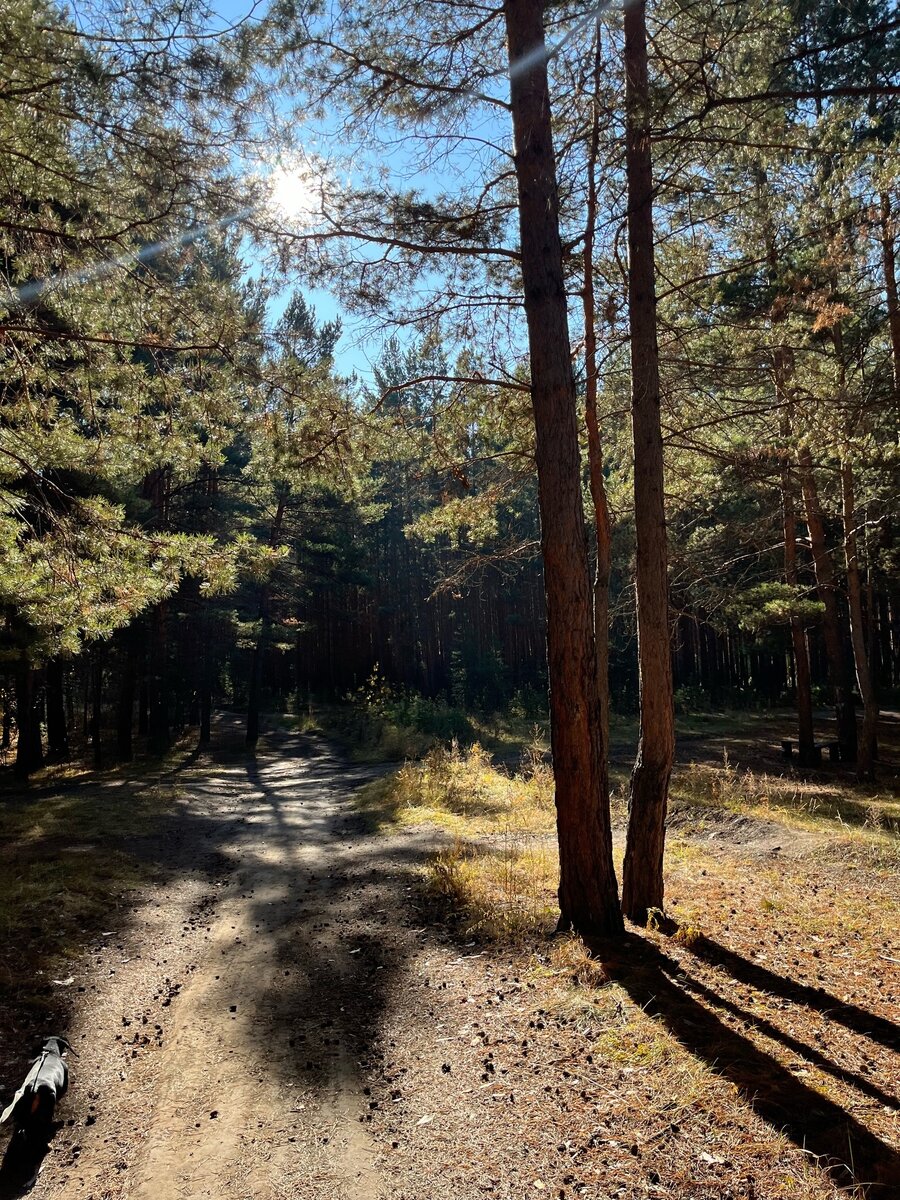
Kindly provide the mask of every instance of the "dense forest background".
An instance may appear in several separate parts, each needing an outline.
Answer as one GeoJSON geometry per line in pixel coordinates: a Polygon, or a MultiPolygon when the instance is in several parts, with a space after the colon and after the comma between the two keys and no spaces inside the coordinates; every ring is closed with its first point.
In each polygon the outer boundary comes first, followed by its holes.
{"type": "MultiPolygon", "coordinates": [[[[539,715],[546,708],[545,616],[527,352],[519,291],[502,28],[474,4],[449,4],[440,23],[425,4],[397,17],[364,3],[353,16],[281,1],[229,25],[201,4],[78,7],[10,0],[0,42],[0,652],[4,748],[22,777],[89,744],[96,763],[164,749],[188,726],[208,737],[211,710],[222,705],[246,710],[251,743],[263,709],[302,711],[315,698],[392,696],[447,733],[467,709],[539,715]],[[284,172],[306,184],[306,205],[278,203],[284,172]],[[375,364],[364,378],[341,365],[351,339],[375,364]],[[346,319],[317,316],[310,294],[327,286],[346,319]]],[[[897,84],[900,18],[883,0],[662,0],[647,10],[661,418],[665,454],[672,670],[678,708],[861,703],[869,714],[900,696],[900,583],[896,529],[900,352],[897,84]]],[[[582,424],[585,509],[591,509],[588,403],[596,418],[610,522],[609,675],[613,712],[638,707],[626,219],[621,16],[567,3],[546,12],[563,243],[582,424]]]]}

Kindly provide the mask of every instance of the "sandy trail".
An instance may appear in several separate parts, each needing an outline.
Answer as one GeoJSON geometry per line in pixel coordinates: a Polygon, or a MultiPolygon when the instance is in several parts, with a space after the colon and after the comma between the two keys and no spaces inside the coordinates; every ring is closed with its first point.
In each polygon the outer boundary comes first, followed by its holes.
{"type": "Polygon", "coordinates": [[[84,1005],[83,1028],[76,1030],[71,1130],[61,1132],[35,1193],[64,1198],[159,1200],[298,1196],[334,1200],[377,1200],[382,1191],[366,1126],[369,1105],[362,1080],[377,1037],[390,974],[404,958],[403,931],[392,928],[403,871],[388,840],[368,838],[352,811],[351,793],[374,772],[341,762],[318,740],[280,732],[269,737],[256,756],[219,754],[213,763],[199,761],[178,777],[184,795],[169,845],[185,869],[162,903],[152,901],[117,946],[97,947],[96,1003],[84,1005]]]}

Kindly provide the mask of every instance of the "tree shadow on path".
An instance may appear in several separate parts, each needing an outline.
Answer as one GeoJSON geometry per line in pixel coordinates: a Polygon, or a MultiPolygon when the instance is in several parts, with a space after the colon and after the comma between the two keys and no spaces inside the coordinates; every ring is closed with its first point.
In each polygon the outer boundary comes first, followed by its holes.
{"type": "Polygon", "coordinates": [[[735,979],[761,990],[819,1011],[829,1019],[892,1050],[900,1051],[900,1026],[853,1004],[846,1003],[821,988],[799,983],[776,973],[735,953],[702,934],[687,948],[698,957],[724,969],[735,979]]]}
{"type": "MultiPolygon", "coordinates": [[[[722,1006],[723,1000],[702,983],[686,975],[682,965],[648,941],[631,933],[621,942],[588,941],[591,951],[607,972],[647,1014],[660,1020],[680,1043],[718,1075],[730,1081],[757,1114],[811,1155],[839,1187],[859,1188],[871,1200],[893,1200],[900,1195],[900,1153],[874,1135],[841,1106],[801,1081],[747,1038],[726,1026],[700,999],[722,1006]]],[[[734,1006],[726,1004],[735,1014],[742,1015],[734,1006]]]]}

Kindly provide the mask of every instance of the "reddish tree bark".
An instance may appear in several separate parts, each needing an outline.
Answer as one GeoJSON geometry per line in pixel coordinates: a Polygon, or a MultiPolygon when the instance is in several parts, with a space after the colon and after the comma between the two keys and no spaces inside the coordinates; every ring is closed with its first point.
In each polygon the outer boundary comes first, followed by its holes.
{"type": "Polygon", "coordinates": [[[612,856],[605,749],[602,738],[587,544],[582,501],[575,384],[572,368],[559,224],[557,186],[544,41],[542,0],[506,0],[504,7],[509,54],[524,301],[528,330],[546,601],[551,730],[560,861],[560,927],[596,934],[617,934],[623,929],[612,856]]]}
{"type": "Polygon", "coordinates": [[[645,3],[639,1],[624,8],[625,56],[626,161],[629,253],[628,275],[632,384],[632,413],[636,547],[636,584],[640,690],[640,740],[631,779],[622,902],[623,912],[635,922],[645,924],[649,907],[663,908],[663,861],[668,790],[674,755],[674,716],[668,604],[667,543],[665,515],[653,229],[653,192],[649,112],[649,97],[645,3]]]}
{"type": "Polygon", "coordinates": [[[596,550],[596,570],[593,587],[594,622],[597,662],[597,684],[601,707],[601,727],[604,747],[608,753],[609,729],[609,587],[611,568],[611,524],[603,468],[603,452],[598,415],[597,386],[598,372],[595,324],[596,310],[593,271],[597,205],[596,168],[600,135],[599,85],[601,64],[600,26],[598,21],[596,27],[595,53],[593,78],[594,97],[588,155],[588,189],[583,261],[583,304],[586,382],[585,387],[585,417],[587,436],[590,490],[594,515],[596,550]]]}

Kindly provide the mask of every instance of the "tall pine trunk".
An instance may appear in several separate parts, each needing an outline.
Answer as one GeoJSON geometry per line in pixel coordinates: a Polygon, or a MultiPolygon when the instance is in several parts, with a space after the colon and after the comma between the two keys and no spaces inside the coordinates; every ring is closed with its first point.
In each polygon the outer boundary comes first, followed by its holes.
{"type": "MultiPolygon", "coordinates": [[[[789,620],[795,676],[795,699],[798,717],[798,755],[801,765],[810,766],[815,763],[815,749],[810,661],[806,630],[798,617],[794,616],[789,620]]],[[[784,546],[785,582],[793,589],[797,589],[799,582],[797,559],[797,529],[794,484],[787,460],[782,467],[781,480],[784,546]]],[[[783,413],[780,430],[787,446],[793,435],[792,406],[790,400],[789,378],[792,370],[792,360],[789,348],[783,345],[776,348],[773,362],[776,400],[783,413]]],[[[775,248],[772,242],[769,255],[773,269],[778,265],[775,248]]]]}
{"type": "Polygon", "coordinates": [[[635,922],[645,924],[649,907],[663,908],[663,861],[668,790],[674,755],[674,716],[668,604],[667,558],[653,232],[653,197],[645,4],[639,0],[624,9],[625,65],[626,157],[629,256],[628,271],[632,385],[632,412],[636,554],[635,568],[640,686],[640,740],[631,779],[628,826],[623,874],[623,913],[635,922]]]}
{"type": "Polygon", "coordinates": [[[900,300],[898,294],[893,218],[889,193],[883,192],[880,197],[881,237],[890,340],[891,344],[895,394],[896,399],[900,404],[900,300]]]}
{"type": "Polygon", "coordinates": [[[593,587],[594,627],[597,662],[597,685],[601,708],[601,727],[604,750],[608,753],[609,733],[609,587],[611,568],[611,524],[603,468],[603,453],[598,414],[598,374],[595,324],[596,310],[594,283],[594,248],[598,202],[596,180],[596,172],[600,135],[599,91],[601,68],[600,24],[597,20],[593,79],[594,95],[588,157],[588,191],[583,262],[583,304],[586,382],[585,387],[585,416],[587,435],[590,490],[594,515],[596,550],[596,570],[593,587]]]}
{"type": "Polygon", "coordinates": [[[528,330],[546,604],[550,713],[560,864],[560,927],[595,934],[616,934],[623,930],[612,853],[606,757],[602,736],[588,555],[582,498],[575,383],[572,368],[559,224],[557,188],[543,24],[543,0],[506,0],[504,11],[508,43],[524,301],[528,330]]]}
{"type": "Polygon", "coordinates": [[[823,605],[823,634],[825,643],[828,675],[834,699],[837,733],[842,758],[848,762],[855,762],[857,755],[857,731],[852,692],[849,686],[846,658],[844,651],[833,561],[827,545],[812,457],[808,446],[802,445],[798,450],[798,470],[803,493],[807,524],[819,598],[823,605]]]}
{"type": "Polygon", "coordinates": [[[879,709],[865,640],[861,574],[859,564],[855,517],[855,492],[852,464],[846,458],[841,464],[842,510],[851,638],[857,683],[864,709],[862,735],[858,745],[857,774],[861,780],[872,781],[874,777],[879,709]]]}

